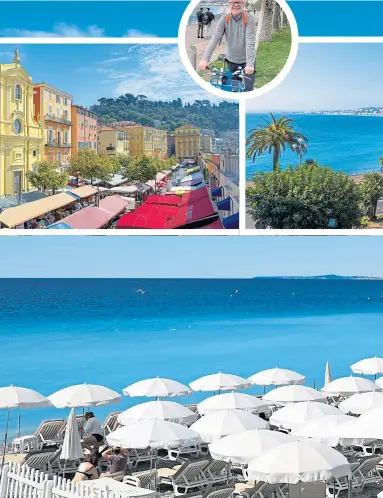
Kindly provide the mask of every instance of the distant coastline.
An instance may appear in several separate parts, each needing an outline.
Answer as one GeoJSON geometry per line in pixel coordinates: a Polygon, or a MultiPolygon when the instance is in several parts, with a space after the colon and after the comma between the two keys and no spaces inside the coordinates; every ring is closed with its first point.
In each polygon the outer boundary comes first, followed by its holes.
{"type": "Polygon", "coordinates": [[[332,274],[326,274],[328,275],[306,276],[256,276],[252,279],[268,279],[273,280],[277,279],[302,280],[383,280],[383,277],[354,276],[343,276],[332,274]]]}
{"type": "MultiPolygon", "coordinates": [[[[354,116],[377,117],[383,117],[383,107],[374,107],[369,109],[345,110],[317,110],[319,111],[310,110],[306,111],[302,110],[298,111],[288,110],[277,110],[269,111],[274,114],[293,115],[315,115],[338,116],[354,116]]],[[[265,111],[263,112],[250,112],[247,114],[258,115],[264,115],[269,113],[265,111]]]]}

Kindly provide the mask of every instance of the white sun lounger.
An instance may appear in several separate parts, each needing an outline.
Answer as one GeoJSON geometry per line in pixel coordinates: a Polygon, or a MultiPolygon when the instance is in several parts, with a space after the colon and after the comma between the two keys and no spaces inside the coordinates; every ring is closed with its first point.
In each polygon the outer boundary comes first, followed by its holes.
{"type": "MultiPolygon", "coordinates": [[[[326,496],[329,498],[338,498],[339,494],[343,491],[348,491],[348,478],[345,476],[340,478],[336,478],[329,481],[326,486],[326,496]]],[[[357,479],[356,474],[357,469],[361,466],[359,462],[355,462],[350,464],[350,468],[352,475],[352,491],[356,493],[360,493],[363,488],[363,484],[357,479]]]]}
{"type": "Polygon", "coordinates": [[[155,454],[149,449],[128,449],[129,459],[133,468],[137,467],[139,463],[146,462],[152,462],[157,458],[155,454]]]}
{"type": "Polygon", "coordinates": [[[264,484],[257,489],[256,490],[253,496],[253,498],[271,498],[276,497],[281,498],[285,498],[283,491],[283,487],[286,486],[278,483],[271,484],[265,482],[264,484]]]}
{"type": "Polygon", "coordinates": [[[43,420],[33,435],[25,435],[14,439],[12,443],[12,451],[15,453],[24,451],[25,449],[30,450],[36,448],[40,449],[44,445],[51,445],[59,443],[63,440],[61,435],[62,429],[65,425],[64,419],[55,419],[51,420],[43,420]]]}
{"type": "Polygon", "coordinates": [[[356,468],[355,472],[355,476],[358,482],[362,483],[362,486],[374,484],[379,484],[383,481],[383,477],[380,474],[376,466],[381,462],[382,458],[381,456],[366,459],[356,468]]]}
{"type": "Polygon", "coordinates": [[[183,495],[192,490],[198,490],[209,485],[209,483],[203,472],[209,464],[207,459],[186,463],[185,463],[177,470],[173,473],[168,475],[161,473],[164,469],[159,469],[158,474],[160,479],[160,483],[171,485],[173,488],[175,495],[183,495]]]}
{"type": "Polygon", "coordinates": [[[124,483],[134,486],[147,489],[152,489],[152,490],[156,489],[157,475],[157,469],[147,471],[139,472],[132,475],[125,476],[123,480],[124,483]]]}
{"type": "Polygon", "coordinates": [[[232,477],[229,470],[229,465],[227,462],[216,460],[211,460],[208,466],[203,470],[203,474],[204,474],[209,484],[212,485],[222,483],[226,483],[226,484],[230,481],[232,477]]]}
{"type": "Polygon", "coordinates": [[[119,411],[114,411],[116,412],[111,412],[106,418],[104,422],[101,426],[103,430],[104,436],[105,437],[114,430],[115,430],[117,422],[118,416],[121,412],[119,411]]]}
{"type": "Polygon", "coordinates": [[[224,486],[219,488],[211,490],[210,492],[204,494],[202,498],[229,498],[232,494],[235,488],[229,487],[224,486]]]}

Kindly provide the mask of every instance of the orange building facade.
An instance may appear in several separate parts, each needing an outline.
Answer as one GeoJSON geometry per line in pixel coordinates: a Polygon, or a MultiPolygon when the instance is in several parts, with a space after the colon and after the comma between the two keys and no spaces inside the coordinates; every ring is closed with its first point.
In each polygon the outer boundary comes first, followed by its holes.
{"type": "Polygon", "coordinates": [[[97,153],[97,126],[98,118],[96,114],[81,106],[76,105],[72,105],[71,108],[72,134],[72,155],[76,155],[80,150],[89,149],[97,153]]]}
{"type": "Polygon", "coordinates": [[[43,127],[44,141],[44,160],[57,161],[61,166],[66,167],[70,164],[70,160],[72,148],[72,125],[71,114],[72,96],[60,90],[45,83],[34,84],[34,118],[42,123],[43,127]]]}

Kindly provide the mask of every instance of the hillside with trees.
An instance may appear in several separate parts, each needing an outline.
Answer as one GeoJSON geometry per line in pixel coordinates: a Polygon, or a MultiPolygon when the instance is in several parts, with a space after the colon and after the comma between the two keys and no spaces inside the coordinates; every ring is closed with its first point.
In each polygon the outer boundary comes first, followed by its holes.
{"type": "Polygon", "coordinates": [[[132,121],[142,125],[161,128],[172,131],[177,127],[187,123],[191,123],[201,128],[213,129],[217,132],[224,132],[229,130],[238,129],[238,103],[223,101],[218,104],[212,103],[208,100],[197,100],[193,103],[183,103],[180,98],[170,101],[151,101],[144,95],[135,96],[131,94],[125,94],[115,99],[111,98],[98,98],[98,104],[91,106],[90,110],[98,114],[101,124],[108,124],[117,121],[132,121]]]}

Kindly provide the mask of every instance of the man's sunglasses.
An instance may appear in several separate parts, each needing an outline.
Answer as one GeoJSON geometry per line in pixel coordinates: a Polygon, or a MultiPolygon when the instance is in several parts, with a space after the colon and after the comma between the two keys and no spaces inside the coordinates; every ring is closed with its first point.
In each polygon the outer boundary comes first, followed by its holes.
{"type": "Polygon", "coordinates": [[[243,5],[243,2],[229,2],[229,5],[232,6],[239,6],[243,5]]]}

